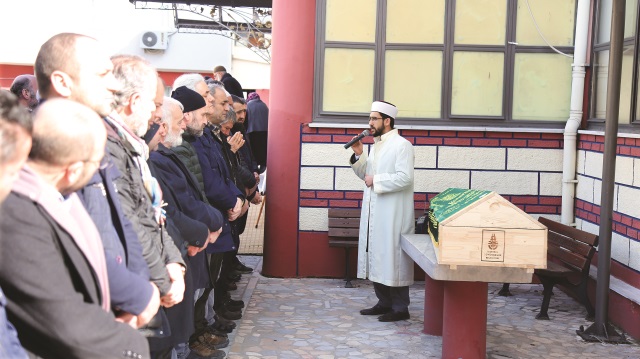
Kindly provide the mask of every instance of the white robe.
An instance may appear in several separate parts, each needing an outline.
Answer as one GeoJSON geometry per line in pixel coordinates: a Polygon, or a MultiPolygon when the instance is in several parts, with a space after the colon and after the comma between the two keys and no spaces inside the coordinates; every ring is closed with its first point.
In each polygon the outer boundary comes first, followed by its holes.
{"type": "Polygon", "coordinates": [[[414,276],[414,262],[401,248],[400,239],[401,234],[414,233],[415,222],[414,205],[414,152],[411,143],[399,135],[397,130],[392,130],[376,139],[368,155],[365,150],[352,167],[357,176],[364,180],[365,174],[374,175],[373,191],[365,186],[359,233],[357,277],[394,287],[412,285],[414,276]]]}

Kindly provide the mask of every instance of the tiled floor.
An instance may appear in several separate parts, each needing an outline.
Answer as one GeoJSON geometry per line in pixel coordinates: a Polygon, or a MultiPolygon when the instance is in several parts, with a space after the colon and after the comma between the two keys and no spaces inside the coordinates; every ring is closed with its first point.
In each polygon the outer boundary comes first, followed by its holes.
{"type": "MultiPolygon", "coordinates": [[[[249,206],[247,223],[244,231],[240,238],[240,243],[239,254],[257,254],[261,255],[263,253],[264,233],[264,208],[262,208],[262,213],[260,214],[262,204],[254,205],[249,206]],[[258,216],[260,217],[258,221],[258,216]]],[[[265,201],[265,207],[267,205],[265,201]]]]}
{"type": "MultiPolygon", "coordinates": [[[[267,278],[260,275],[262,256],[242,256],[241,261],[257,269],[252,274],[244,275],[234,296],[243,298],[247,304],[237,328],[230,336],[231,344],[226,350],[229,358],[407,358],[440,358],[442,342],[441,338],[422,334],[423,320],[424,282],[418,282],[410,287],[411,303],[409,320],[393,323],[380,323],[373,317],[359,315],[359,310],[375,303],[375,297],[370,281],[354,280],[355,288],[343,288],[344,282],[338,279],[289,279],[267,278]]],[[[487,334],[487,358],[640,358],[640,347],[637,343],[622,345],[583,342],[575,333],[580,325],[590,325],[584,319],[585,311],[579,304],[559,290],[552,299],[549,315],[553,320],[541,321],[534,319],[542,299],[540,285],[512,285],[511,290],[514,296],[505,298],[496,295],[501,285],[490,283],[487,334]]]]}

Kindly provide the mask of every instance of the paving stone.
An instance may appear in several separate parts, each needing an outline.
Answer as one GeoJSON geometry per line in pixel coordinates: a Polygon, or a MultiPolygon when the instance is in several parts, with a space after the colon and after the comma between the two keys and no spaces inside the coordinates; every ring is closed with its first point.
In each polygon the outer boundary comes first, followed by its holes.
{"type": "MultiPolygon", "coordinates": [[[[256,270],[243,276],[232,296],[243,299],[247,304],[242,319],[237,321],[237,329],[229,335],[231,343],[225,350],[230,358],[327,359],[334,358],[398,358],[407,359],[441,358],[442,337],[422,334],[424,313],[424,282],[418,282],[410,287],[411,304],[409,308],[411,318],[406,321],[391,323],[378,322],[376,316],[360,316],[359,310],[373,305],[377,301],[371,283],[363,280],[353,280],[354,288],[344,288],[344,281],[338,279],[298,278],[267,278],[260,275],[262,260],[261,256],[241,256],[241,261],[256,270]]],[[[559,290],[554,291],[549,312],[551,321],[535,320],[542,300],[541,286],[534,284],[511,285],[512,298],[497,296],[502,284],[490,283],[487,314],[487,358],[503,359],[552,357],[557,358],[607,358],[640,359],[640,345],[634,341],[627,345],[621,345],[585,342],[574,332],[582,325],[586,327],[592,324],[584,320],[586,312],[582,306],[559,290]]]]}

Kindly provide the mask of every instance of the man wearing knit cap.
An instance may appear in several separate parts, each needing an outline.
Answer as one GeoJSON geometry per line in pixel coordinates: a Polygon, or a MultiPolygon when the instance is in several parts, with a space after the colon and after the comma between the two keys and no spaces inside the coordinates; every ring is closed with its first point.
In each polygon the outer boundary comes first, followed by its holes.
{"type": "Polygon", "coordinates": [[[225,88],[230,94],[235,95],[244,99],[244,95],[242,87],[238,81],[230,74],[229,74],[224,66],[219,65],[214,68],[213,73],[215,80],[222,82],[225,88]]]}
{"type": "Polygon", "coordinates": [[[360,225],[357,278],[370,279],[373,283],[378,302],[372,307],[359,311],[363,315],[379,315],[378,321],[389,322],[409,319],[409,287],[413,282],[413,260],[400,248],[400,234],[414,233],[414,152],[411,143],[399,135],[398,130],[393,128],[398,109],[388,102],[376,101],[372,104],[369,119],[369,130],[374,137],[374,142],[367,154],[362,142],[358,141],[351,147],[354,152],[350,160],[353,170],[365,183],[360,225]]]}
{"type": "Polygon", "coordinates": [[[184,122],[183,107],[190,120],[193,112],[203,109],[206,104],[204,98],[198,93],[182,85],[172,93],[172,98],[164,99],[161,123],[169,129],[168,134],[158,146],[157,150],[150,153],[150,165],[155,169],[155,173],[165,197],[167,217],[173,219],[174,229],[169,231],[173,239],[180,244],[184,261],[187,265],[185,298],[183,302],[167,310],[171,327],[173,344],[180,350],[184,346],[178,344],[187,343],[191,350],[201,357],[214,358],[224,357],[224,352],[216,350],[229,344],[226,335],[217,335],[210,331],[195,333],[194,316],[194,299],[195,289],[207,286],[209,281],[205,254],[201,253],[209,243],[215,243],[222,229],[222,213],[204,202],[204,197],[196,179],[172,149],[182,143],[181,133],[186,126],[184,122]]]}

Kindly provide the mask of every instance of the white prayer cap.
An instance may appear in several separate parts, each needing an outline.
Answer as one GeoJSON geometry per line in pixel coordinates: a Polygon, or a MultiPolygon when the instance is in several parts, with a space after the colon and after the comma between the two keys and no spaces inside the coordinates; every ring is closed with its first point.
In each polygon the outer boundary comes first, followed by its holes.
{"type": "Polygon", "coordinates": [[[388,103],[379,101],[376,101],[372,103],[371,109],[372,113],[373,111],[383,113],[395,119],[397,115],[398,111],[398,110],[395,106],[388,103]]]}

